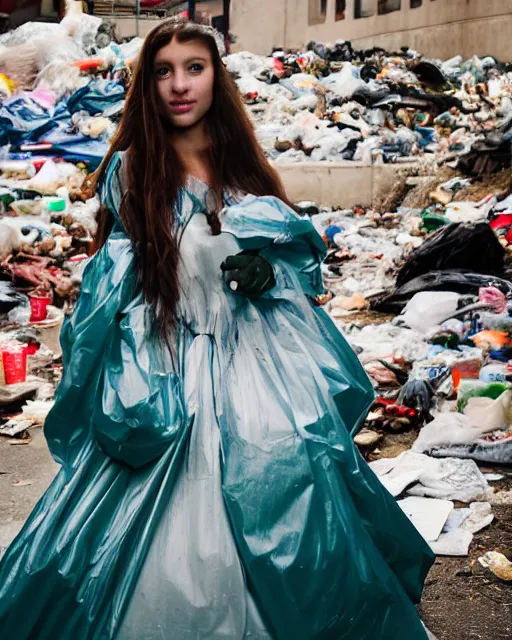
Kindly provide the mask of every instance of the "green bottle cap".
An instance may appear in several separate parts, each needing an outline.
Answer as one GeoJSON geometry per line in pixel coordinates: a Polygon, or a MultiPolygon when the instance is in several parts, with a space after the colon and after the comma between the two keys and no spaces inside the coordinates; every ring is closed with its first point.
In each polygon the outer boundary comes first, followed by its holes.
{"type": "Polygon", "coordinates": [[[65,211],[66,207],[66,200],[62,198],[54,198],[56,199],[49,200],[47,203],[47,210],[50,212],[61,212],[65,211]]]}

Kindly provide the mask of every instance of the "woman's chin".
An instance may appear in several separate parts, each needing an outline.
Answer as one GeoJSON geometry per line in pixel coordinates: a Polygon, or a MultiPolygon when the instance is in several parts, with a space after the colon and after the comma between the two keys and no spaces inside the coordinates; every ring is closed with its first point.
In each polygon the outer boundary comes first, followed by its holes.
{"type": "Polygon", "coordinates": [[[193,127],[200,122],[201,118],[196,115],[198,114],[190,113],[186,113],[184,114],[171,114],[170,117],[171,124],[175,127],[181,129],[187,129],[193,127]]]}

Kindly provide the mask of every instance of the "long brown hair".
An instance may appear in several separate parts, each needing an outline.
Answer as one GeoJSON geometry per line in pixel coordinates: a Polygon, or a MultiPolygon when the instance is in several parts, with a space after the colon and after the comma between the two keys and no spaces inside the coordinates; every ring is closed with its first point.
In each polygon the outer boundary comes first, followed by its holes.
{"type": "MultiPolygon", "coordinates": [[[[166,337],[175,322],[180,292],[178,278],[179,252],[173,232],[173,208],[179,189],[185,182],[184,170],[170,141],[169,134],[170,122],[162,115],[155,82],[154,61],[157,52],[176,38],[179,42],[200,41],[208,47],[214,64],[214,80],[213,103],[205,118],[211,142],[211,155],[216,194],[227,188],[259,196],[273,195],[288,202],[284,189],[277,174],[270,165],[257,141],[253,127],[236,86],[223,64],[214,37],[193,23],[181,20],[171,19],[162,22],[149,33],[140,52],[136,70],[128,93],[122,118],[109,150],[97,173],[96,181],[100,184],[114,152],[127,151],[125,162],[125,193],[120,204],[120,218],[135,248],[140,282],[145,299],[152,305],[159,332],[166,337]]],[[[111,227],[111,215],[102,207],[95,244],[96,251],[104,245],[111,227]]]]}

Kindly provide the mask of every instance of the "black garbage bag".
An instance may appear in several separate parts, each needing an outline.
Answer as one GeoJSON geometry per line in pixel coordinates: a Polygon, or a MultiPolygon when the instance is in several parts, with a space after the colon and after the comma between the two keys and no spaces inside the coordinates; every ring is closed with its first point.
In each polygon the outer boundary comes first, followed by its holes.
{"type": "Polygon", "coordinates": [[[512,282],[494,275],[487,275],[460,270],[448,270],[446,271],[433,271],[415,278],[388,294],[370,299],[370,306],[372,310],[384,313],[399,314],[411,298],[417,293],[425,291],[450,291],[464,295],[478,295],[479,288],[493,286],[508,296],[512,295],[512,282]]]}
{"type": "Polygon", "coordinates": [[[484,221],[473,224],[454,223],[442,227],[428,238],[420,247],[412,252],[398,274],[395,286],[400,287],[414,278],[433,271],[458,269],[485,274],[498,274],[503,272],[505,251],[490,226],[484,221]]]}
{"type": "Polygon", "coordinates": [[[420,81],[433,86],[440,86],[446,84],[448,81],[438,64],[427,60],[422,60],[411,68],[412,69],[420,81]]]}

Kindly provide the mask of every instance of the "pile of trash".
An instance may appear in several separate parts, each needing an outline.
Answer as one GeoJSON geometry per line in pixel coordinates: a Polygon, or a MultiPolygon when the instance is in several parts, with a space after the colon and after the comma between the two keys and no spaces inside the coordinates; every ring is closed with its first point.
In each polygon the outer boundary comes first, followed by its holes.
{"type": "Polygon", "coordinates": [[[258,137],[267,154],[277,162],[328,161],[354,160],[367,163],[398,162],[427,153],[452,159],[462,156],[465,170],[469,172],[493,172],[511,164],[510,141],[512,134],[512,67],[489,57],[481,59],[476,56],[466,61],[459,55],[447,61],[428,60],[408,47],[393,54],[378,48],[356,52],[348,41],[339,41],[333,45],[311,42],[305,52],[293,54],[276,50],[271,57],[258,56],[244,51],[227,56],[227,68],[234,76],[257,126],[258,137]]]}
{"type": "MultiPolygon", "coordinates": [[[[374,383],[379,397],[367,420],[368,428],[358,438],[363,447],[377,446],[380,432],[424,427],[412,450],[437,456],[452,454],[485,462],[512,463],[512,413],[509,409],[512,392],[512,284],[507,273],[507,261],[511,255],[512,200],[510,196],[500,202],[494,197],[486,197],[482,203],[458,202],[447,204],[433,217],[430,206],[423,209],[398,208],[396,212],[381,214],[375,210],[358,208],[342,211],[322,210],[310,218],[330,248],[323,266],[324,285],[331,294],[325,308],[348,337],[374,383]],[[456,404],[457,412],[443,411],[450,401],[456,404]]],[[[443,183],[433,195],[449,187],[443,183]]]]}
{"type": "Polygon", "coordinates": [[[323,265],[323,279],[327,295],[322,298],[325,309],[352,345],[375,387],[376,401],[355,441],[377,474],[438,555],[466,555],[474,534],[492,522],[491,504],[502,499],[510,503],[510,491],[494,493],[489,482],[504,480],[504,474],[481,474],[477,463],[505,468],[512,463],[512,274],[509,268],[512,258],[512,185],[508,176],[508,194],[489,195],[476,201],[457,199],[475,187],[470,179],[457,177],[435,185],[422,208],[401,207],[385,213],[359,207],[340,211],[316,207],[310,202],[299,203],[298,209],[310,217],[329,249],[323,265]],[[409,433],[408,444],[397,457],[386,458],[385,442],[409,433]]]}
{"type": "Polygon", "coordinates": [[[81,165],[92,171],[98,166],[105,154],[122,112],[127,88],[132,74],[132,62],[143,42],[140,37],[119,45],[105,33],[105,22],[100,18],[85,14],[69,15],[59,23],[27,23],[15,30],[0,36],[0,145],[4,150],[5,160],[43,161],[51,157],[81,165]]]}
{"type": "MultiPolygon", "coordinates": [[[[269,57],[244,52],[227,55],[225,65],[236,81],[256,125],[258,139],[269,158],[276,162],[327,161],[353,160],[366,163],[401,162],[429,154],[440,161],[455,161],[467,175],[495,172],[510,165],[512,129],[512,68],[491,57],[464,60],[459,56],[447,61],[429,60],[409,48],[392,53],[377,48],[357,52],[347,40],[330,45],[312,42],[303,53],[276,51],[269,57]]],[[[103,158],[122,111],[134,61],[143,43],[141,38],[118,42],[111,24],[97,17],[79,13],[66,16],[60,24],[29,23],[0,37],[0,146],[10,145],[10,159],[17,157],[51,156],[82,164],[93,171],[103,158]]]]}
{"type": "Polygon", "coordinates": [[[90,174],[103,159],[122,112],[127,87],[131,77],[131,61],[140,49],[142,38],[119,44],[112,37],[110,25],[100,18],[80,13],[68,16],[60,23],[27,23],[15,30],[0,36],[0,418],[0,434],[18,442],[30,442],[29,428],[42,424],[52,404],[55,387],[61,375],[59,335],[66,310],[73,304],[80,290],[81,274],[97,229],[96,215],[100,204],[90,182],[90,174]]]}

